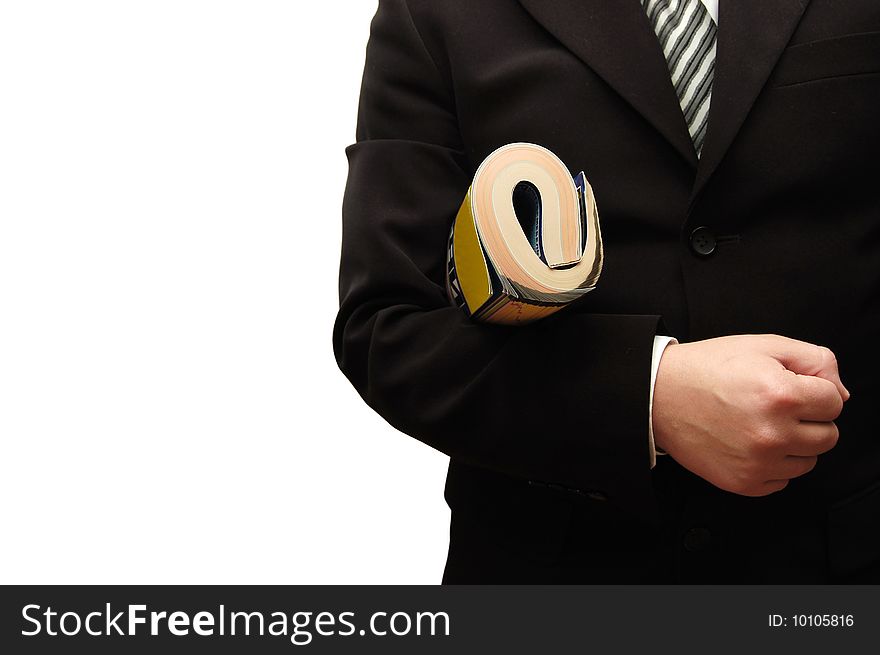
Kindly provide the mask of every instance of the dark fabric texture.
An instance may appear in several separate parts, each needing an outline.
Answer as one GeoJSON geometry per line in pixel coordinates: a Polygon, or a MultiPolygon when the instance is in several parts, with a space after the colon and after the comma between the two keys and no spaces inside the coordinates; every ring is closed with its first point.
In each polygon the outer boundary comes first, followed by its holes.
{"type": "Polygon", "coordinates": [[[880,434],[880,384],[880,202],[873,165],[880,151],[880,5],[874,0],[721,1],[712,111],[701,159],[697,162],[659,44],[638,0],[445,0],[380,0],[368,45],[355,143],[347,151],[350,167],[344,202],[339,311],[333,337],[338,364],[365,401],[395,427],[452,457],[445,493],[453,514],[445,582],[824,582],[870,580],[880,569],[880,434]],[[843,378],[852,395],[839,421],[841,441],[812,472],[767,498],[747,498],[721,491],[662,456],[653,472],[648,463],[648,399],[652,340],[660,332],[688,341],[735,333],[775,333],[828,346],[838,355],[843,378]],[[573,172],[584,170],[596,193],[605,246],[605,266],[597,290],[570,308],[532,326],[502,327],[472,323],[445,298],[445,248],[448,230],[477,166],[493,149],[514,141],[535,142],[554,151],[573,172]],[[704,226],[717,244],[709,257],[694,252],[689,235],[704,226]],[[551,405],[554,411],[531,411],[537,402],[551,405]]]}

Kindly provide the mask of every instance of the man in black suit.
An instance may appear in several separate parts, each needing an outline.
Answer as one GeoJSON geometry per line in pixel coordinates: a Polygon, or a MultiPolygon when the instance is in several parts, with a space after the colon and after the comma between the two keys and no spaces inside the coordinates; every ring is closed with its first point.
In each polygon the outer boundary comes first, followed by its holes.
{"type": "Polygon", "coordinates": [[[708,129],[698,147],[673,84],[661,40],[640,0],[382,0],[372,27],[345,200],[340,310],[333,338],[337,362],[367,403],[399,429],[451,456],[445,496],[453,512],[445,582],[620,582],[880,582],[880,270],[880,201],[872,165],[880,149],[880,5],[874,0],[789,0],[721,0],[708,129]],[[603,228],[605,265],[597,290],[571,308],[529,326],[504,327],[473,323],[444,296],[445,245],[449,227],[478,164],[497,147],[515,141],[535,142],[555,152],[573,171],[584,170],[595,191],[603,228]],[[679,340],[657,353],[658,334],[679,340]]]}

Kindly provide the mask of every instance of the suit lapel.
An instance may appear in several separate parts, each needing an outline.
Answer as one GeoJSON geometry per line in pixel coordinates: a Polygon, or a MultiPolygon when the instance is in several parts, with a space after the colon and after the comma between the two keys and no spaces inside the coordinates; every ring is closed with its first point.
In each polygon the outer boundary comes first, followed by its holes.
{"type": "Polygon", "coordinates": [[[810,0],[721,0],[716,61],[708,128],[692,194],[692,202],[705,185],[724,157],[791,36],[810,0]]]}
{"type": "Polygon", "coordinates": [[[721,0],[714,86],[708,129],[701,157],[698,164],[677,97],[671,83],[665,58],[639,0],[518,0],[525,9],[558,40],[580,58],[665,137],[684,159],[697,168],[692,200],[697,196],[723,159],[790,38],[810,0],[721,0]]]}
{"type": "Polygon", "coordinates": [[[666,138],[669,142],[692,166],[696,167],[697,162],[694,150],[660,45],[639,0],[519,0],[525,9],[558,40],[580,58],[666,138]]]}

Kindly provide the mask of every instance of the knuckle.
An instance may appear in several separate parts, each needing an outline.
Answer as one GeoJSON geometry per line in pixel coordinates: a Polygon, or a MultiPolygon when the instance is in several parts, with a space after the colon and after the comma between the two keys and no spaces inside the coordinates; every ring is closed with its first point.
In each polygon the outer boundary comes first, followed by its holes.
{"type": "Polygon", "coordinates": [[[800,472],[796,475],[801,476],[806,474],[813,470],[817,464],[819,458],[814,456],[805,458],[800,468],[800,472]]]}
{"type": "Polygon", "coordinates": [[[797,403],[797,397],[792,385],[785,380],[775,376],[766,378],[760,383],[758,394],[758,405],[760,410],[764,412],[775,412],[790,408],[797,403]]]}
{"type": "Polygon", "coordinates": [[[729,478],[726,490],[742,496],[747,496],[751,498],[757,498],[775,493],[784,489],[788,486],[789,480],[781,476],[779,470],[771,470],[763,466],[753,465],[742,467],[729,478]],[[777,474],[780,478],[774,478],[777,474]]]}
{"type": "Polygon", "coordinates": [[[778,492],[786,488],[791,480],[779,480],[767,485],[770,489],[767,495],[778,492]]]}
{"type": "Polygon", "coordinates": [[[758,467],[754,465],[745,465],[733,474],[730,481],[728,490],[740,495],[753,497],[763,495],[763,490],[762,477],[758,471],[758,467]]]}
{"type": "Polygon", "coordinates": [[[837,360],[836,356],[832,350],[825,346],[818,346],[821,368],[826,368],[830,367],[837,368],[837,360]]]}
{"type": "Polygon", "coordinates": [[[755,483],[743,491],[741,495],[756,498],[766,496],[778,490],[775,486],[768,483],[755,483]]]}
{"type": "Polygon", "coordinates": [[[782,440],[782,436],[777,429],[770,425],[764,425],[752,431],[747,448],[748,454],[751,456],[747,464],[750,468],[757,465],[757,461],[752,458],[764,456],[778,448],[782,440]]]}
{"type": "Polygon", "coordinates": [[[717,486],[727,491],[741,495],[746,495],[746,491],[750,486],[750,478],[744,474],[744,472],[736,470],[737,471],[731,471],[717,486]]]}
{"type": "Polygon", "coordinates": [[[732,486],[731,491],[739,495],[750,497],[755,497],[761,495],[759,486],[752,482],[747,483],[738,483],[732,486]]]}
{"type": "Polygon", "coordinates": [[[742,494],[752,497],[760,497],[767,496],[782,490],[788,485],[789,480],[774,480],[760,483],[755,485],[749,489],[748,493],[742,494]]]}
{"type": "Polygon", "coordinates": [[[831,422],[826,437],[819,444],[822,449],[822,452],[826,452],[832,449],[837,445],[840,436],[839,429],[835,423],[831,422]]]}
{"type": "Polygon", "coordinates": [[[832,420],[838,418],[842,412],[844,407],[844,403],[843,399],[838,392],[834,389],[833,393],[830,394],[830,406],[829,410],[832,415],[832,420]]]}
{"type": "Polygon", "coordinates": [[[765,477],[767,465],[762,458],[752,457],[741,465],[741,478],[745,483],[752,484],[762,481],[765,477]]]}
{"type": "Polygon", "coordinates": [[[836,445],[838,441],[840,436],[840,432],[839,428],[836,423],[832,422],[831,425],[831,433],[829,437],[829,442],[832,446],[836,445]]]}

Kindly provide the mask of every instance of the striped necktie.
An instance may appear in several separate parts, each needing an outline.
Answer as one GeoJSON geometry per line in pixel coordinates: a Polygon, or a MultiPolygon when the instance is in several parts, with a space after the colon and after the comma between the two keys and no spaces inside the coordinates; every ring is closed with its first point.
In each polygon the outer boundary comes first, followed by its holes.
{"type": "Polygon", "coordinates": [[[701,0],[640,0],[659,40],[666,59],[676,93],[679,99],[698,158],[701,152],[707,128],[715,61],[717,27],[701,0]]]}

